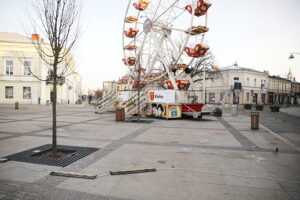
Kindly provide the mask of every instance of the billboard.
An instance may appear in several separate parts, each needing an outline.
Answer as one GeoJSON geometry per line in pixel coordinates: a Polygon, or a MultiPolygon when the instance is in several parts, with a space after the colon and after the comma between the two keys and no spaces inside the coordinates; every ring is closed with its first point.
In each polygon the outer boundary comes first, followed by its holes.
{"type": "Polygon", "coordinates": [[[148,93],[148,98],[149,102],[158,103],[176,103],[176,91],[174,90],[150,90],[148,93]]]}

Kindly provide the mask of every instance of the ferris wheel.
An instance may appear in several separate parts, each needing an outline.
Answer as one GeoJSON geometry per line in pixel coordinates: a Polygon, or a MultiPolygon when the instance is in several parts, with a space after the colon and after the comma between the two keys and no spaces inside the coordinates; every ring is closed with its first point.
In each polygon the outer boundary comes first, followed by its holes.
{"type": "Polygon", "coordinates": [[[128,68],[128,73],[130,78],[131,88],[142,88],[148,84],[158,82],[164,85],[169,89],[187,90],[193,88],[193,82],[190,75],[192,62],[198,58],[203,57],[209,48],[204,42],[205,35],[208,30],[207,25],[207,11],[212,4],[204,0],[130,0],[126,12],[123,27],[123,49],[124,55],[123,62],[128,68]]]}

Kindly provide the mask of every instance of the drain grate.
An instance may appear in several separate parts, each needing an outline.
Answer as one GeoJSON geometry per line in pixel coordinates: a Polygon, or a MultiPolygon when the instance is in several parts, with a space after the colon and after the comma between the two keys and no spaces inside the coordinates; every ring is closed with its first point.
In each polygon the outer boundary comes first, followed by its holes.
{"type": "Polygon", "coordinates": [[[53,166],[64,167],[82,158],[83,158],[96,151],[100,149],[98,148],[82,147],[73,146],[59,145],[58,144],[57,149],[64,151],[73,152],[73,153],[58,159],[46,157],[37,156],[37,153],[49,151],[52,147],[52,145],[51,144],[47,144],[42,146],[31,149],[11,155],[4,157],[9,159],[10,160],[29,163],[45,165],[53,166]]]}

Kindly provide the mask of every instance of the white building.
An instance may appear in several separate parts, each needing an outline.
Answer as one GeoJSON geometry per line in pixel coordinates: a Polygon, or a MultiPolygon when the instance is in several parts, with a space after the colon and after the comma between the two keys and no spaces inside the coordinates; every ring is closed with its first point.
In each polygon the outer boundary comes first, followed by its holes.
{"type": "Polygon", "coordinates": [[[236,63],[235,65],[226,67],[219,68],[220,76],[213,80],[206,80],[206,103],[227,104],[231,104],[235,103],[244,104],[264,104],[268,102],[267,88],[268,84],[268,72],[262,72],[255,70],[247,68],[239,67],[236,63]],[[236,82],[241,83],[242,87],[239,94],[239,98],[236,98],[236,95],[234,91],[234,83],[236,82]]]}
{"type": "MultiPolygon", "coordinates": [[[[49,69],[39,56],[34,45],[32,43],[32,39],[35,39],[43,42],[43,39],[36,34],[32,34],[33,38],[29,38],[13,33],[0,32],[0,103],[13,103],[17,101],[26,104],[46,104],[46,102],[51,102],[51,97],[52,86],[51,81],[41,81],[47,78],[49,69]],[[30,71],[39,78],[39,80],[31,74],[30,71]]],[[[63,80],[57,89],[57,103],[75,103],[81,93],[81,79],[79,74],[73,72],[63,80]]],[[[70,69],[74,68],[73,64],[70,69]]],[[[44,45],[48,46],[45,42],[44,45]]]]}

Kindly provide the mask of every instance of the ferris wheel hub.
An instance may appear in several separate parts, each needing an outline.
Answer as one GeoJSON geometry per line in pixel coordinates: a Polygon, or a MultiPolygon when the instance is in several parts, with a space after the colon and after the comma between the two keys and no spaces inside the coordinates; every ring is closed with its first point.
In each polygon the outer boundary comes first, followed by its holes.
{"type": "Polygon", "coordinates": [[[153,24],[154,23],[150,20],[152,19],[147,18],[144,23],[143,25],[143,29],[144,33],[147,33],[145,34],[149,33],[152,28],[153,24]]]}

